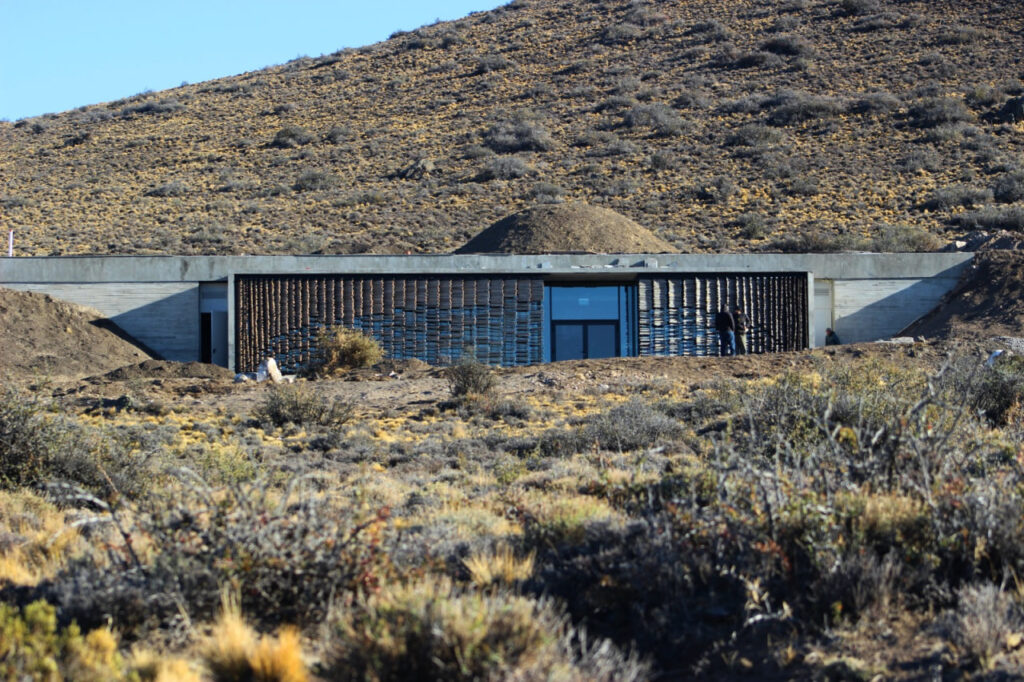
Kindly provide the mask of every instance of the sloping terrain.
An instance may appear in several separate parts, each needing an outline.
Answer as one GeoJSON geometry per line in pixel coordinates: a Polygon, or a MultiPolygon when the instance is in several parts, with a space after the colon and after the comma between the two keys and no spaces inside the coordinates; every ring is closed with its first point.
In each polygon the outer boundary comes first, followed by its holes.
{"type": "Polygon", "coordinates": [[[1017,251],[987,251],[978,253],[959,284],[946,297],[938,307],[906,330],[907,335],[946,338],[951,337],[981,339],[998,336],[1019,337],[1024,335],[1024,253],[1017,251]]]}
{"type": "Polygon", "coordinates": [[[976,227],[1024,228],[1024,90],[1018,37],[1024,32],[1024,7],[1014,0],[975,2],[895,0],[789,0],[782,2],[518,0],[499,9],[393,36],[384,42],[236,76],[0,125],[0,205],[22,255],[101,253],[259,253],[448,252],[499,218],[536,203],[577,199],[624,213],[682,251],[821,250],[858,246],[895,250],[933,248],[976,227]]]}
{"type": "Polygon", "coordinates": [[[7,380],[40,377],[78,377],[101,373],[146,360],[150,355],[134,344],[99,313],[41,294],[0,288],[0,378],[7,380]]]}

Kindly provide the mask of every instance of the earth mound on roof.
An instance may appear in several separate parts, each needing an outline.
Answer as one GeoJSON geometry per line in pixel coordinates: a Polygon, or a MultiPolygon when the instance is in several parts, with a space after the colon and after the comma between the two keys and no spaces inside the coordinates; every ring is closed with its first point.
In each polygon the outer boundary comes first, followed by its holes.
{"type": "Polygon", "coordinates": [[[122,331],[97,311],[60,300],[45,294],[0,288],[0,379],[31,379],[35,377],[79,377],[110,370],[128,364],[138,363],[149,358],[149,354],[122,331]]]}
{"type": "Polygon", "coordinates": [[[674,253],[678,250],[634,221],[614,211],[581,203],[538,205],[506,217],[487,228],[459,248],[455,253],[506,253],[529,254],[558,253],[674,253]]]}

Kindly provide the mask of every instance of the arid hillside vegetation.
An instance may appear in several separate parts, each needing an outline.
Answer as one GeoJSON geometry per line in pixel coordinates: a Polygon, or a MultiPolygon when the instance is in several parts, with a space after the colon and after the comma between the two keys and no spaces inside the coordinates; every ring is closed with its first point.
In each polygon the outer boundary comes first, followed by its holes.
{"type": "Polygon", "coordinates": [[[494,221],[534,203],[573,200],[609,207],[635,220],[683,251],[816,250],[867,246],[890,250],[928,249],[978,227],[1024,230],[1024,72],[1019,41],[1024,29],[1024,8],[1014,0],[981,2],[870,0],[711,1],[517,0],[501,8],[395,35],[381,43],[217,80],[0,125],[0,207],[22,254],[144,253],[449,252],[494,221]]]}

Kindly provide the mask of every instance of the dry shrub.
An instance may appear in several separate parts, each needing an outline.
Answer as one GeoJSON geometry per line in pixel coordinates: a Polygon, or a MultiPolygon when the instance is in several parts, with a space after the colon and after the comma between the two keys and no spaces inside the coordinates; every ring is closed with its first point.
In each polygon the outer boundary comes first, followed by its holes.
{"type": "Polygon", "coordinates": [[[277,637],[266,636],[258,637],[256,633],[244,620],[237,599],[225,595],[222,611],[202,649],[203,658],[215,682],[306,682],[308,677],[302,657],[302,651],[298,630],[288,627],[283,628],[277,637]]]}
{"type": "Polygon", "coordinates": [[[513,584],[528,579],[534,570],[535,552],[531,552],[524,557],[518,558],[512,548],[507,545],[502,545],[487,552],[475,553],[462,561],[469,572],[474,583],[480,587],[486,587],[494,583],[507,584],[513,584]]]}
{"type": "Polygon", "coordinates": [[[645,664],[625,655],[608,642],[588,642],[568,624],[567,618],[548,600],[535,600],[503,591],[484,593],[458,588],[445,576],[387,588],[336,619],[333,646],[323,677],[334,680],[430,680],[535,679],[598,680],[644,680],[649,672],[645,664]]]}
{"type": "Polygon", "coordinates": [[[352,369],[366,368],[376,364],[382,360],[384,353],[378,341],[360,330],[340,327],[323,330],[318,337],[314,356],[303,370],[303,374],[309,376],[324,376],[352,369]]]}
{"type": "Polygon", "coordinates": [[[949,619],[950,638],[984,669],[993,667],[994,657],[1003,651],[1008,635],[1019,631],[1024,622],[1024,614],[1011,595],[991,584],[965,586],[959,590],[957,607],[949,619]]]}
{"type": "Polygon", "coordinates": [[[263,424],[279,427],[291,424],[330,427],[342,426],[351,418],[355,409],[354,403],[339,398],[329,401],[317,391],[312,391],[301,385],[282,384],[271,388],[264,401],[254,412],[254,418],[263,424]]]}
{"type": "Polygon", "coordinates": [[[455,364],[445,369],[445,377],[448,381],[452,396],[456,398],[471,395],[487,395],[492,391],[497,382],[497,378],[492,368],[476,359],[470,354],[466,354],[455,364]]]}

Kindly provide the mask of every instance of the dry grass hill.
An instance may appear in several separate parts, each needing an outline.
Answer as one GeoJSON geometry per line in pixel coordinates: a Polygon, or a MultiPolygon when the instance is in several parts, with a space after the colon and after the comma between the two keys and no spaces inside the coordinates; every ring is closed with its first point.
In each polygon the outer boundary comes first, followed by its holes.
{"type": "Polygon", "coordinates": [[[1024,7],[1015,0],[976,2],[893,0],[662,0],[517,0],[501,8],[395,35],[381,43],[217,80],[0,125],[0,207],[23,255],[107,253],[449,252],[495,220],[539,202],[580,201],[617,210],[683,251],[821,250],[868,246],[885,250],[929,249],[978,227],[1024,230],[1024,69],[1019,42],[1024,30],[1024,7]]]}

